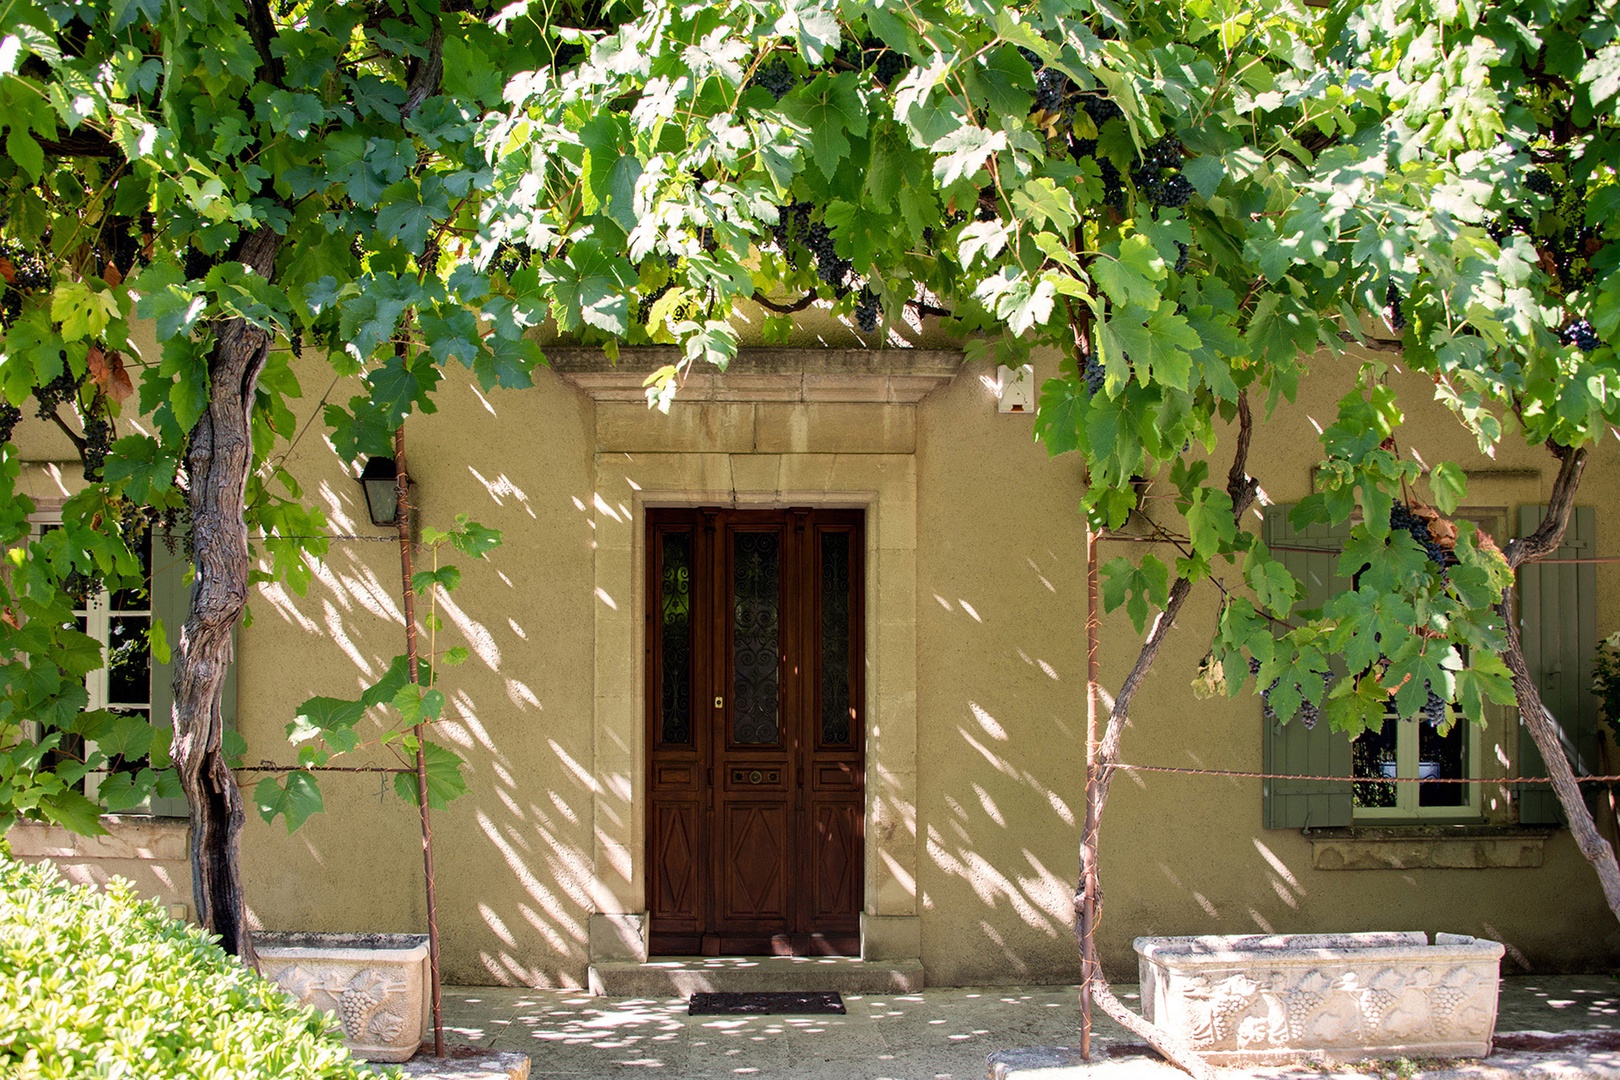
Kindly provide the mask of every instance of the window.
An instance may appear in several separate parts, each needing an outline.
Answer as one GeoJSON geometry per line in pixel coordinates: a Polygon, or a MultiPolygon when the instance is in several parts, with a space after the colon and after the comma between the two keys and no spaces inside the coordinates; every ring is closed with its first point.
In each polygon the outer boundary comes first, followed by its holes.
{"type": "MultiPolygon", "coordinates": [[[[168,665],[157,662],[152,654],[151,633],[155,617],[163,622],[167,637],[176,638],[184,608],[183,557],[168,550],[167,534],[147,532],[138,549],[144,580],[140,585],[112,592],[88,581],[80,581],[74,591],[76,628],[101,644],[105,664],[86,676],[87,711],[105,710],[116,715],[138,717],[162,730],[170,727],[171,675],[168,665]]],[[[140,739],[127,745],[128,759],[114,750],[103,771],[91,772],[82,783],[86,796],[104,801],[114,812],[185,817],[187,809],[176,782],[161,783],[158,793],[138,802],[131,802],[130,781],[147,763],[148,743],[140,739]]],[[[75,735],[65,742],[58,757],[82,760],[97,749],[96,742],[75,735]]],[[[38,521],[34,535],[42,537],[60,525],[53,520],[38,521]]]]}
{"type": "Polygon", "coordinates": [[[1478,775],[1477,752],[1482,732],[1466,720],[1454,706],[1435,705],[1412,717],[1402,717],[1391,699],[1381,731],[1365,731],[1352,742],[1353,812],[1355,820],[1430,818],[1479,818],[1480,785],[1459,783],[1377,782],[1382,779],[1433,781],[1461,779],[1478,775]]]}

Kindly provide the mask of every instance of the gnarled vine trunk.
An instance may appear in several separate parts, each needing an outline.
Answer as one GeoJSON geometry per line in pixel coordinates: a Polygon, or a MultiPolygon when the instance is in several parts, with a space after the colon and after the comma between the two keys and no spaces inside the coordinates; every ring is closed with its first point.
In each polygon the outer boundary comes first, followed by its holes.
{"type": "MultiPolygon", "coordinates": [[[[1097,679],[1096,536],[1088,530],[1088,748],[1086,806],[1081,832],[1079,880],[1074,901],[1075,931],[1082,958],[1082,1043],[1088,1057],[1090,1050],[1090,1005],[1094,999],[1113,1020],[1137,1034],[1197,1080],[1214,1080],[1214,1071],[1192,1049],[1170,1033],[1132,1012],[1112,994],[1096,957],[1094,934],[1103,909],[1100,882],[1100,825],[1131,704],[1191,591],[1191,579],[1179,576],[1169,589],[1167,600],[1112,703],[1101,740],[1094,740],[1094,716],[1100,689],[1097,679]]],[[[1252,414],[1246,394],[1239,397],[1237,443],[1226,483],[1235,521],[1240,521],[1256,496],[1259,487],[1246,470],[1253,430],[1252,414]]]]}
{"type": "MultiPolygon", "coordinates": [[[[197,921],[221,938],[221,946],[252,966],[254,957],[247,931],[237,843],[245,818],[242,795],[224,757],[222,695],[233,654],[232,634],[245,609],[250,565],[244,507],[246,484],[252,460],[251,416],[256,386],[271,344],[271,334],[238,318],[221,321],[209,363],[210,399],[192,432],[185,460],[196,576],[190,609],[175,652],[173,756],[190,809],[190,854],[197,921]]],[[[263,226],[242,239],[235,258],[265,279],[270,278],[282,238],[263,226]]]]}
{"type": "MultiPolygon", "coordinates": [[[[1516,615],[1509,592],[1500,605],[1509,642],[1503,656],[1511,674],[1521,722],[1529,732],[1544,761],[1553,788],[1580,852],[1595,869],[1611,912],[1620,920],[1620,869],[1613,847],[1602,838],[1563,749],[1557,724],[1546,708],[1525,661],[1516,615]]],[[[1547,514],[1533,534],[1510,542],[1503,554],[1512,570],[1552,554],[1562,543],[1587,458],[1587,450],[1555,446],[1551,447],[1561,464],[1551,492],[1547,514]]]]}

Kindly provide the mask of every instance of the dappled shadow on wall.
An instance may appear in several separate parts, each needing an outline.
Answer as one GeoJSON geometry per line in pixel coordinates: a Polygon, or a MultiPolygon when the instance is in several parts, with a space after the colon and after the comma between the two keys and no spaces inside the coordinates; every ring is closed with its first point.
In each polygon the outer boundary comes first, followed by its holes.
{"type": "MultiPolygon", "coordinates": [[[[464,758],[468,792],[434,815],[436,872],[446,980],[541,987],[570,985],[585,968],[587,913],[599,905],[593,893],[592,802],[603,786],[589,771],[589,725],[547,713],[547,700],[564,698],[565,691],[533,682],[535,670],[560,667],[544,650],[558,642],[575,640],[524,593],[537,558],[527,524],[540,516],[524,490],[506,474],[491,475],[468,466],[469,481],[436,501],[504,532],[504,542],[484,563],[450,552],[466,583],[457,593],[436,592],[439,631],[422,633],[421,652],[463,646],[470,658],[462,667],[441,666],[439,676],[448,701],[434,735],[464,758]]],[[[314,495],[327,514],[332,535],[356,538],[334,541],[304,597],[276,584],[261,587],[253,605],[259,620],[266,620],[266,606],[290,628],[321,639],[343,658],[342,667],[322,663],[304,679],[296,669],[280,675],[293,683],[283,700],[350,695],[379,678],[404,645],[397,548],[392,536],[369,525],[359,495],[323,483],[314,495]]],[[[393,857],[401,887],[420,887],[420,857],[413,834],[393,857]]],[[[250,748],[250,756],[292,761],[293,748],[268,744],[282,718],[252,717],[267,744],[250,748]]],[[[335,852],[322,852],[308,829],[296,835],[315,865],[331,866],[335,852]]],[[[581,524],[565,533],[586,561],[591,547],[589,530],[581,524]]],[[[377,783],[371,774],[327,774],[322,785],[377,783]]],[[[411,806],[389,795],[384,813],[415,817],[411,806]]],[[[554,520],[575,522],[566,505],[537,508],[554,520]]],[[[589,680],[573,696],[590,709],[589,680]]],[[[426,628],[428,603],[418,598],[418,622],[426,628]]]]}

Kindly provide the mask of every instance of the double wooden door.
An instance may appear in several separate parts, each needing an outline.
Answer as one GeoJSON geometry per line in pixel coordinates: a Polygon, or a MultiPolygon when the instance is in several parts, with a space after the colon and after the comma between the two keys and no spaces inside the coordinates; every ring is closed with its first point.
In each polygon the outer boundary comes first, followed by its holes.
{"type": "Polygon", "coordinates": [[[663,955],[857,955],[863,888],[864,773],[863,768],[864,567],[863,512],[856,510],[738,510],[703,508],[649,511],[647,638],[648,764],[647,879],[651,953],[663,955]]]}

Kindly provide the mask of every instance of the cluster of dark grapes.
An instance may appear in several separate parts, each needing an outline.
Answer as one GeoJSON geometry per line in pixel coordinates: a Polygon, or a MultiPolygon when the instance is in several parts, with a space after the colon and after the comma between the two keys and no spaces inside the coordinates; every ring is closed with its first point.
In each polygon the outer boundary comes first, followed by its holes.
{"type": "Polygon", "coordinates": [[[1080,106],[1099,129],[1109,120],[1123,117],[1123,110],[1106,95],[1094,94],[1085,96],[1081,99],[1080,106]]]}
{"type": "MultiPolygon", "coordinates": [[[[1321,718],[1320,707],[1306,698],[1302,687],[1295,683],[1295,689],[1300,692],[1302,699],[1298,710],[1295,715],[1308,730],[1313,730],[1321,718]]],[[[1276,720],[1277,716],[1270,704],[1270,696],[1280,683],[1280,679],[1274,679],[1268,687],[1261,692],[1264,716],[1269,720],[1276,720]]],[[[1250,675],[1258,675],[1261,669],[1261,662],[1252,656],[1247,659],[1250,675]]],[[[1331,671],[1319,672],[1324,686],[1324,697],[1327,688],[1331,686],[1335,678],[1331,671]]]]}
{"type": "Polygon", "coordinates": [[[1189,253],[1189,246],[1179,241],[1175,241],[1178,252],[1178,257],[1173,267],[1173,271],[1178,274],[1185,273],[1188,265],[1189,253]]]}
{"type": "Polygon", "coordinates": [[[1386,318],[1391,329],[1397,332],[1404,330],[1407,324],[1403,310],[1403,296],[1392,278],[1387,284],[1385,298],[1386,318]]]}
{"type": "Polygon", "coordinates": [[[1583,319],[1570,322],[1560,333],[1560,340],[1565,344],[1572,344],[1584,352],[1591,352],[1601,347],[1603,343],[1588,320],[1583,319]]]}
{"type": "Polygon", "coordinates": [[[760,86],[772,94],[778,101],[802,82],[801,78],[792,71],[784,60],[779,57],[774,57],[757,68],[747,86],[760,86]]]}
{"type": "Polygon", "coordinates": [[[106,417],[97,413],[91,413],[84,422],[85,447],[83,453],[83,470],[85,479],[93,483],[100,480],[104,462],[109,452],[113,430],[112,425],[106,417]]]}
{"type": "Polygon", "coordinates": [[[807,232],[804,243],[815,259],[818,277],[827,284],[833,287],[836,295],[842,295],[847,289],[847,281],[853,266],[851,262],[837,255],[831,234],[823,222],[813,222],[807,232]]]}
{"type": "Polygon", "coordinates": [[[16,425],[21,420],[22,414],[20,410],[3,399],[0,399],[0,443],[9,442],[16,425]]]}
{"type": "Polygon", "coordinates": [[[1156,205],[1174,208],[1185,206],[1194,192],[1193,184],[1179,171],[1183,160],[1179,142],[1172,136],[1167,135],[1144,151],[1136,169],[1132,172],[1132,179],[1139,191],[1156,205]]]}
{"type": "Polygon", "coordinates": [[[654,291],[644,296],[639,303],[637,318],[639,322],[646,324],[653,306],[663,295],[669,291],[671,284],[667,282],[654,291]]]}
{"type": "Polygon", "coordinates": [[[1420,711],[1424,720],[1432,726],[1438,727],[1445,723],[1447,716],[1447,702],[1436,693],[1426,681],[1425,686],[1427,693],[1426,700],[1420,711]]]}
{"type": "Polygon", "coordinates": [[[772,236],[776,246],[786,259],[790,267],[798,270],[799,264],[793,241],[805,235],[808,230],[810,219],[813,209],[813,205],[796,201],[778,209],[778,223],[771,227],[772,236]]]}
{"type": "Polygon", "coordinates": [[[1526,175],[1524,185],[1528,190],[1534,193],[1547,196],[1553,195],[1556,189],[1552,176],[1544,170],[1536,169],[1526,175]]]}
{"type": "Polygon", "coordinates": [[[64,370],[53,379],[33,390],[39,404],[37,414],[42,419],[48,419],[55,414],[59,405],[73,402],[77,396],[81,380],[64,365],[64,370]]]}
{"type": "Polygon", "coordinates": [[[1102,392],[1105,380],[1105,372],[1095,352],[1086,354],[1081,372],[1082,380],[1092,396],[1102,392]]]}
{"type": "Polygon", "coordinates": [[[865,333],[873,333],[878,327],[880,311],[880,299],[877,293],[869,287],[863,287],[858,294],[854,313],[858,327],[865,333]]]}
{"type": "Polygon", "coordinates": [[[0,326],[9,327],[13,320],[20,314],[23,294],[29,291],[48,287],[50,283],[49,271],[45,264],[38,256],[16,244],[8,243],[0,247],[0,257],[9,261],[10,273],[0,279],[0,326]]]}
{"type": "Polygon", "coordinates": [[[772,229],[773,240],[792,268],[799,268],[795,246],[801,246],[812,255],[819,279],[832,287],[836,296],[841,297],[849,291],[848,280],[854,267],[851,262],[837,255],[831,233],[823,222],[812,220],[813,205],[795,202],[779,208],[779,221],[772,229]]]}
{"type": "Polygon", "coordinates": [[[1062,73],[1054,69],[1042,67],[1037,73],[1034,101],[1036,109],[1046,113],[1062,115],[1072,115],[1074,106],[1069,99],[1076,89],[1073,83],[1062,73]]]}
{"type": "Polygon", "coordinates": [[[1518,234],[1528,234],[1531,230],[1531,222],[1527,217],[1517,214],[1505,214],[1487,224],[1486,230],[1492,241],[1500,246],[1507,237],[1518,234]]]}
{"type": "Polygon", "coordinates": [[[1440,568],[1442,578],[1446,577],[1446,567],[1455,560],[1451,553],[1442,548],[1434,539],[1430,530],[1428,521],[1417,515],[1405,504],[1396,500],[1392,506],[1390,514],[1390,527],[1394,530],[1406,531],[1425,551],[1429,559],[1440,568]]]}
{"type": "MultiPolygon", "coordinates": [[[[1106,157],[1096,157],[1097,139],[1077,139],[1071,136],[1069,142],[1070,155],[1078,162],[1086,158],[1093,158],[1098,165],[1104,189],[1104,203],[1122,213],[1127,199],[1122,176],[1113,162],[1106,157]]],[[[1103,94],[1081,94],[1078,98],[1079,108],[1085,112],[1099,131],[1108,121],[1124,117],[1119,105],[1103,94]]]]}
{"type": "Polygon", "coordinates": [[[886,87],[911,66],[909,59],[903,54],[887,48],[883,42],[874,36],[866,35],[857,46],[854,42],[846,42],[838,53],[839,60],[852,67],[871,71],[878,82],[886,87]]]}

